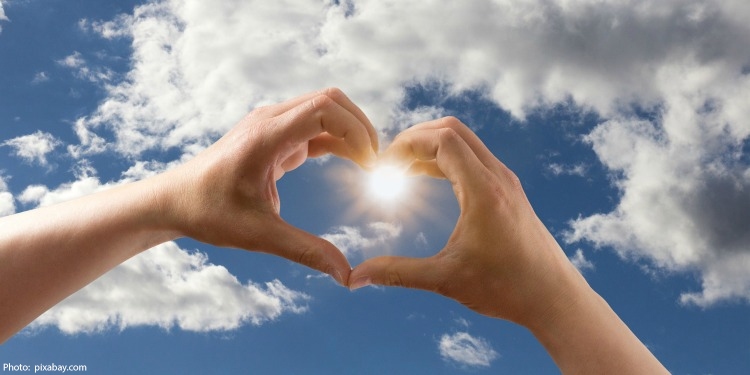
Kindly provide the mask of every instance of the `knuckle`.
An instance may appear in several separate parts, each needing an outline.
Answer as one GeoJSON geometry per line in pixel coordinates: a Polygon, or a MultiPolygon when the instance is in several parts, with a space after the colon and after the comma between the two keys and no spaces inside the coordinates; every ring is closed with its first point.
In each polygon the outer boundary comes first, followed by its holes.
{"type": "Polygon", "coordinates": [[[460,137],[458,133],[455,129],[451,128],[444,128],[439,130],[441,137],[446,138],[444,139],[449,140],[456,137],[460,137]]]}
{"type": "Polygon", "coordinates": [[[329,87],[320,91],[321,94],[329,97],[333,99],[339,99],[344,97],[345,95],[343,91],[337,87],[329,87]]]}
{"type": "Polygon", "coordinates": [[[511,170],[505,167],[505,171],[506,179],[508,182],[510,189],[515,192],[519,191],[523,191],[523,188],[522,183],[519,177],[511,170]]]}
{"type": "Polygon", "coordinates": [[[324,94],[321,94],[314,97],[307,102],[312,112],[322,111],[332,103],[332,99],[328,96],[324,94]]]}
{"type": "Polygon", "coordinates": [[[385,279],[384,281],[387,286],[395,286],[400,287],[405,286],[403,282],[403,279],[400,272],[397,270],[391,269],[386,271],[385,275],[385,279]]]}
{"type": "Polygon", "coordinates": [[[407,138],[413,131],[414,130],[408,129],[406,130],[401,132],[396,135],[393,139],[392,144],[407,138]]]}
{"type": "Polygon", "coordinates": [[[448,128],[458,131],[461,128],[466,126],[456,117],[454,116],[447,116],[442,119],[442,123],[448,128]]]}
{"type": "Polygon", "coordinates": [[[271,106],[267,105],[263,105],[265,106],[260,106],[253,109],[247,116],[249,118],[265,118],[270,117],[269,114],[271,111],[271,106]]]}
{"type": "Polygon", "coordinates": [[[319,268],[318,265],[320,257],[318,253],[311,248],[304,248],[300,252],[296,254],[293,260],[298,263],[317,269],[319,268]]]}
{"type": "Polygon", "coordinates": [[[494,176],[488,176],[489,181],[487,185],[490,189],[486,207],[498,212],[514,212],[514,209],[519,207],[519,203],[525,200],[525,195],[521,181],[512,171],[506,169],[504,175],[500,177],[494,176]]]}
{"type": "Polygon", "coordinates": [[[439,130],[439,140],[440,144],[446,144],[458,142],[461,138],[458,132],[452,128],[444,128],[439,130]]]}

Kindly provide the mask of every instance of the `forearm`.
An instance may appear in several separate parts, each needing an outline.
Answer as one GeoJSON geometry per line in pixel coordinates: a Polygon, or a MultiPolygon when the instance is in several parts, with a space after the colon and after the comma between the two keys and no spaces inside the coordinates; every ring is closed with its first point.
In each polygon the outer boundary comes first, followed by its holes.
{"type": "Polygon", "coordinates": [[[49,308],[122,262],[144,250],[176,237],[176,233],[166,225],[164,211],[170,209],[165,206],[163,185],[157,177],[147,180],[124,185],[74,200],[6,217],[0,219],[0,308],[0,342],[3,342],[49,308]]]}
{"type": "Polygon", "coordinates": [[[568,301],[546,319],[538,321],[528,327],[550,354],[564,374],[667,374],[668,372],[646,347],[631,331],[604,300],[576,273],[565,278],[572,292],[569,296],[568,301]]]}

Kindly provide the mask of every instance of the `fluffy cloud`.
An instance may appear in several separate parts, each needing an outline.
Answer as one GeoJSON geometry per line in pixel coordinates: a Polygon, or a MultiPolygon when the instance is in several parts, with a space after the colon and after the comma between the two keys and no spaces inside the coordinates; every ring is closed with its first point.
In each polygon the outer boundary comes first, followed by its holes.
{"type": "MultiPolygon", "coordinates": [[[[171,241],[142,253],[120,265],[42,315],[30,326],[31,330],[54,325],[65,333],[96,332],[116,327],[121,330],[131,326],[150,325],[168,329],[175,326],[185,330],[198,331],[231,330],[247,323],[258,324],[275,319],[285,312],[302,313],[309,296],[290,289],[277,280],[261,285],[251,282],[243,284],[224,267],[209,263],[206,254],[185,251],[171,241]]],[[[95,170],[86,163],[79,164],[76,180],[51,189],[43,185],[30,185],[17,198],[24,204],[39,206],[50,205],[107,189],[120,184],[149,176],[168,167],[167,164],[155,162],[138,162],[123,173],[120,181],[101,183],[95,170]]],[[[0,187],[0,216],[3,209],[4,183],[0,187]]]]}
{"type": "Polygon", "coordinates": [[[327,240],[339,248],[346,256],[350,258],[356,254],[358,254],[368,258],[378,254],[382,255],[384,250],[388,247],[389,242],[398,238],[402,231],[402,226],[395,224],[384,222],[373,222],[362,228],[347,226],[340,226],[335,228],[329,233],[323,234],[321,237],[327,240]]]}
{"type": "Polygon", "coordinates": [[[63,183],[54,188],[39,184],[27,186],[21,194],[16,197],[23,204],[41,207],[51,205],[105,190],[115,186],[147,178],[162,172],[175,166],[182,161],[178,160],[167,163],[155,161],[137,161],[129,168],[122,172],[119,180],[102,183],[98,176],[96,171],[87,160],[83,159],[75,168],[75,181],[63,183]]]}
{"type": "Polygon", "coordinates": [[[198,252],[190,253],[181,249],[172,241],[153,248],[131,259],[112,270],[43,314],[28,327],[32,330],[53,326],[68,334],[99,332],[112,328],[123,329],[135,326],[156,326],[166,329],[174,327],[190,331],[222,331],[235,329],[246,323],[258,325],[275,319],[285,312],[300,313],[306,310],[305,301],[309,299],[308,295],[289,289],[277,280],[260,285],[250,282],[243,284],[224,267],[208,263],[206,255],[198,252]]]}
{"type": "MultiPolygon", "coordinates": [[[[6,17],[3,7],[2,2],[3,1],[0,1],[0,21],[8,21],[7,15],[6,17]]],[[[2,32],[2,28],[0,25],[0,32],[2,32]]]]}
{"type": "Polygon", "coordinates": [[[569,257],[572,264],[582,273],[587,270],[591,270],[595,268],[594,264],[584,256],[582,249],[577,249],[573,256],[569,257]]]}
{"type": "Polygon", "coordinates": [[[585,176],[588,169],[588,166],[584,163],[579,163],[571,165],[566,165],[558,163],[551,163],[546,166],[548,171],[555,176],[567,175],[583,177],[585,176]]]}
{"type": "Polygon", "coordinates": [[[439,118],[444,116],[445,112],[443,108],[434,106],[421,106],[411,110],[401,107],[394,109],[391,117],[391,121],[395,130],[400,131],[405,129],[412,125],[423,122],[439,118]]]}
{"type": "Polygon", "coordinates": [[[74,53],[56,62],[60,65],[68,68],[75,69],[81,68],[85,65],[85,61],[82,56],[77,50],[74,53]]]}
{"type": "Polygon", "coordinates": [[[662,1],[574,0],[552,3],[546,0],[453,2],[380,0],[259,2],[232,0],[212,1],[163,0],[145,4],[111,21],[82,21],[81,26],[106,38],[132,38],[131,69],[120,83],[104,85],[108,94],[94,113],[77,121],[75,130],[82,142],[68,148],[77,157],[109,148],[134,157],[149,149],[177,147],[185,151],[200,148],[225,131],[250,108],[284,99],[324,86],[340,86],[366,111],[381,130],[402,128],[406,123],[442,114],[439,103],[413,110],[404,109],[405,87],[438,81],[452,95],[475,90],[521,119],[535,109],[561,103],[572,103],[609,119],[586,137],[603,164],[611,170],[622,195],[614,211],[580,218],[572,223],[569,241],[588,240],[600,246],[612,247],[625,258],[645,259],[656,267],[680,271],[697,271],[703,281],[703,291],[686,293],[682,301],[706,306],[726,298],[750,299],[750,275],[734,265],[746,264],[750,245],[747,212],[747,161],[743,148],[748,135],[748,73],[750,62],[750,3],[739,0],[668,0],[662,1]],[[634,116],[644,112],[654,115],[647,122],[634,116]]]}
{"type": "Polygon", "coordinates": [[[42,71],[35,74],[31,82],[33,84],[40,84],[46,82],[50,80],[49,74],[43,71],[42,71]]]}
{"type": "Polygon", "coordinates": [[[133,181],[127,178],[114,182],[101,183],[94,170],[84,163],[77,173],[77,179],[72,182],[63,183],[56,188],[51,189],[44,185],[33,185],[27,186],[24,190],[17,198],[21,203],[38,207],[50,205],[73,199],[104,190],[120,184],[133,181]]]}
{"type": "Polygon", "coordinates": [[[51,152],[62,143],[49,133],[38,131],[37,132],[7,140],[0,145],[4,146],[8,146],[14,149],[14,154],[19,157],[30,163],[35,162],[43,166],[47,165],[46,155],[51,152]]]}
{"type": "Polygon", "coordinates": [[[110,81],[113,77],[113,72],[106,68],[97,68],[93,69],[89,67],[86,61],[83,57],[80,52],[76,51],[74,53],[64,58],[56,61],[59,65],[73,70],[76,77],[85,80],[95,83],[101,83],[110,81]]]}
{"type": "Polygon", "coordinates": [[[663,68],[655,84],[663,92],[664,102],[655,121],[646,121],[630,118],[614,119],[600,125],[587,137],[602,162],[618,176],[616,183],[622,194],[619,204],[612,212],[580,218],[572,223],[571,241],[586,239],[597,245],[612,247],[624,258],[649,260],[658,267],[676,271],[697,271],[702,280],[702,292],[684,292],[680,301],[705,307],[722,300],[741,299],[750,301],[750,216],[750,167],[744,150],[750,130],[750,106],[745,99],[750,93],[750,76],[733,74],[726,69],[724,61],[708,65],[690,64],[663,68]]]}
{"type": "Polygon", "coordinates": [[[498,354],[485,339],[479,337],[475,337],[466,332],[457,332],[453,334],[444,334],[440,339],[438,346],[441,357],[446,361],[453,362],[462,366],[473,367],[489,367],[492,361],[498,358],[498,354]]]}
{"type": "Polygon", "coordinates": [[[4,177],[0,173],[0,217],[9,215],[15,213],[15,208],[13,195],[8,191],[7,183],[5,181],[4,177]]]}
{"type": "Polygon", "coordinates": [[[340,86],[362,105],[380,128],[394,127],[406,85],[435,80],[443,81],[455,94],[467,89],[483,89],[488,97],[520,118],[532,107],[569,100],[608,114],[631,102],[653,104],[660,100],[660,91],[653,83],[662,65],[691,58],[705,63],[729,56],[726,69],[740,72],[750,49],[743,14],[749,8],[740,2],[664,1],[660,3],[580,0],[554,4],[541,0],[518,2],[483,1],[447,4],[431,0],[415,2],[381,1],[278,1],[271,4],[233,0],[211,2],[168,0],[138,6],[133,13],[108,22],[82,22],[105,37],[129,36],[133,41],[132,69],[122,83],[108,87],[109,96],[84,123],[91,129],[108,125],[115,133],[119,152],[130,154],[157,147],[170,147],[203,141],[226,130],[251,107],[288,98],[309,90],[332,85],[340,86]]]}

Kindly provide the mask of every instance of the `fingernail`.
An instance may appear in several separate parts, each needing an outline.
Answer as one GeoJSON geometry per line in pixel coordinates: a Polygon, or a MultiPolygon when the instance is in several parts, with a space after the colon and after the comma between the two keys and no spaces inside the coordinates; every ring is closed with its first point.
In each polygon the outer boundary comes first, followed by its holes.
{"type": "Polygon", "coordinates": [[[362,277],[357,279],[350,283],[349,287],[352,291],[363,287],[371,285],[372,283],[371,279],[368,277],[362,277]]]}

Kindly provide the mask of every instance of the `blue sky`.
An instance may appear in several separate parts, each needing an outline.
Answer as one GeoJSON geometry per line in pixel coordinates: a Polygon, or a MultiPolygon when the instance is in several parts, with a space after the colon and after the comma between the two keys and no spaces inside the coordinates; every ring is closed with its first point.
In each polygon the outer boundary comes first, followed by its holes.
{"type": "MultiPolygon", "coordinates": [[[[750,372],[750,173],[748,156],[750,76],[750,6],[743,1],[567,1],[554,6],[543,0],[454,2],[342,1],[60,1],[0,0],[0,216],[68,199],[162,171],[208,146],[250,109],[330,85],[342,88],[372,119],[384,143],[410,124],[444,115],[456,115],[473,128],[493,152],[518,174],[536,211],[590,283],[674,374],[733,374],[750,372]]],[[[267,255],[216,248],[184,238],[143,253],[51,310],[0,347],[0,363],[85,364],[92,373],[435,373],[556,373],[555,365],[526,329],[479,315],[450,300],[420,291],[372,288],[350,292],[310,269],[267,255]]],[[[409,201],[387,211],[364,195],[361,174],[351,163],[332,159],[307,163],[278,182],[285,220],[337,243],[353,264],[383,253],[426,257],[442,248],[459,212],[446,182],[416,178],[409,201]]]]}

